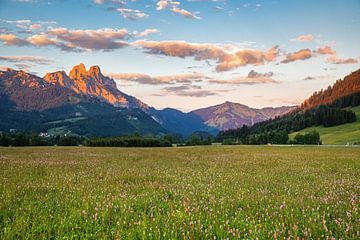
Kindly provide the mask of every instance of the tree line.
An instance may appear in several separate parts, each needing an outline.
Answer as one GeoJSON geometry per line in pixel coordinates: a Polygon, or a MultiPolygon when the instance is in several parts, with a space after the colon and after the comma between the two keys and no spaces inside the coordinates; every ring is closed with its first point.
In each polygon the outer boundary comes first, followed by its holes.
{"type": "Polygon", "coordinates": [[[130,136],[108,137],[97,137],[91,138],[85,141],[85,146],[94,147],[171,147],[172,145],[171,137],[170,136],[166,136],[161,138],[147,137],[141,137],[140,135],[136,135],[134,136],[130,136]]]}
{"type": "Polygon", "coordinates": [[[53,146],[57,145],[58,146],[77,146],[82,144],[85,140],[85,138],[80,136],[58,136],[44,137],[37,135],[39,134],[31,133],[32,134],[21,133],[11,134],[1,133],[0,136],[0,146],[53,146]]]}
{"type": "Polygon", "coordinates": [[[30,134],[22,133],[11,134],[1,133],[0,136],[0,146],[67,146],[79,146],[81,145],[95,147],[168,147],[172,146],[172,138],[169,134],[163,137],[141,137],[140,135],[136,134],[130,136],[112,137],[95,137],[87,139],[81,136],[48,136],[44,137],[34,133],[30,134]]]}

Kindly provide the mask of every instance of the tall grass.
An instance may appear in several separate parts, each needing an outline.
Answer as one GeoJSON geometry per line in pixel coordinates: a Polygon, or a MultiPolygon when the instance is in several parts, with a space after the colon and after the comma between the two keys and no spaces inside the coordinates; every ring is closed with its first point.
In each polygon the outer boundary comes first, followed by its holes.
{"type": "Polygon", "coordinates": [[[352,148],[233,146],[225,146],[213,147],[199,147],[142,149],[60,147],[22,148],[0,148],[0,239],[155,239],[224,239],[229,238],[258,239],[281,239],[285,238],[324,239],[328,238],[359,239],[360,235],[359,213],[360,175],[360,148],[352,148]]]}

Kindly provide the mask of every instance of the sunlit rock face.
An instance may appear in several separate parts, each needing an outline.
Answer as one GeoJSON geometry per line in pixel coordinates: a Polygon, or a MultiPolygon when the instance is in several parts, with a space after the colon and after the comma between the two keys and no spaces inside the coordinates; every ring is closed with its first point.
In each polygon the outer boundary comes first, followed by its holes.
{"type": "Polygon", "coordinates": [[[73,67],[68,77],[64,71],[50,73],[46,74],[44,78],[47,82],[60,85],[71,89],[75,92],[98,97],[117,107],[137,108],[146,109],[150,108],[146,104],[137,99],[122,92],[118,90],[115,81],[112,79],[103,75],[100,70],[99,66],[92,66],[87,71],[85,65],[81,63],[73,67]]]}
{"type": "Polygon", "coordinates": [[[76,99],[76,93],[67,88],[54,84],[41,78],[23,71],[18,71],[10,69],[6,71],[0,71],[0,98],[4,102],[6,100],[18,110],[23,111],[40,111],[61,106],[67,103],[74,102],[76,99]]]}

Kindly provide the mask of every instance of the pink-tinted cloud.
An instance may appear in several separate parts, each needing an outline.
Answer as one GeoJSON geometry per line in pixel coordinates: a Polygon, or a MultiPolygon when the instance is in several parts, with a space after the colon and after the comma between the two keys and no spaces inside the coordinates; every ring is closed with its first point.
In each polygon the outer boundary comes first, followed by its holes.
{"type": "Polygon", "coordinates": [[[169,8],[171,11],[184,17],[192,19],[200,19],[200,17],[195,14],[197,13],[192,13],[184,9],[180,8],[180,2],[172,0],[159,0],[157,3],[157,8],[155,8],[159,11],[169,8]]]}
{"type": "Polygon", "coordinates": [[[87,50],[111,50],[121,48],[128,45],[124,40],[125,38],[129,36],[129,32],[125,29],[115,29],[109,28],[93,30],[69,30],[65,28],[55,28],[50,30],[46,33],[50,36],[56,37],[60,41],[68,45],[69,47],[82,49],[87,50]]]}
{"type": "Polygon", "coordinates": [[[171,75],[155,76],[151,76],[147,74],[137,73],[109,73],[107,75],[117,80],[120,80],[132,82],[136,82],[141,84],[156,85],[161,85],[179,83],[184,83],[199,82],[206,78],[203,74],[197,73],[179,74],[171,75]]]}
{"type": "Polygon", "coordinates": [[[307,34],[305,35],[301,35],[297,37],[294,39],[293,40],[293,41],[304,42],[308,42],[313,40],[314,38],[312,34],[307,34]]]}
{"type": "Polygon", "coordinates": [[[216,71],[226,71],[234,69],[241,66],[245,66],[249,64],[258,65],[264,64],[266,62],[270,62],[275,60],[279,51],[277,46],[274,47],[265,52],[260,50],[239,50],[232,53],[228,51],[225,47],[213,44],[206,44],[190,43],[183,41],[147,41],[141,40],[133,43],[134,46],[140,47],[146,50],[146,53],[153,54],[170,56],[183,58],[188,57],[193,57],[196,61],[205,60],[216,60],[218,64],[217,63],[216,71]]]}
{"type": "Polygon", "coordinates": [[[232,54],[226,54],[221,56],[218,61],[218,65],[217,65],[216,69],[218,72],[231,70],[242,66],[251,65],[261,65],[265,63],[266,62],[271,62],[275,60],[278,55],[279,51],[277,46],[275,46],[267,51],[255,50],[241,50],[236,52],[232,54]]]}
{"type": "Polygon", "coordinates": [[[201,19],[201,18],[193,13],[190,12],[184,9],[182,9],[174,7],[174,8],[171,9],[172,12],[179,14],[187,18],[197,19],[201,19]]]}
{"type": "Polygon", "coordinates": [[[354,64],[358,63],[358,60],[357,60],[353,58],[348,58],[344,59],[340,58],[337,58],[336,54],[332,56],[327,60],[329,63],[336,64],[354,64]]]}
{"type": "Polygon", "coordinates": [[[139,38],[146,37],[151,34],[159,33],[160,31],[157,29],[151,28],[153,29],[145,29],[145,30],[141,32],[137,32],[135,31],[134,33],[135,37],[139,38]]]}
{"type": "Polygon", "coordinates": [[[325,47],[318,48],[315,52],[319,54],[326,55],[330,55],[330,56],[327,60],[327,62],[334,64],[354,64],[358,62],[359,61],[353,58],[348,58],[344,59],[340,58],[337,57],[337,52],[334,50],[329,46],[325,46],[325,47]]]}
{"type": "Polygon", "coordinates": [[[329,46],[326,46],[318,48],[315,52],[319,54],[326,55],[331,55],[336,54],[336,51],[334,50],[329,46]]]}
{"type": "Polygon", "coordinates": [[[20,38],[13,34],[1,34],[0,37],[4,44],[10,46],[23,46],[27,45],[38,46],[54,46],[65,51],[94,51],[99,50],[108,51],[124,47],[129,45],[126,41],[132,34],[125,29],[114,29],[110,28],[91,30],[70,30],[66,28],[50,28],[46,33],[36,34],[26,39],[20,38]]]}
{"type": "Polygon", "coordinates": [[[296,52],[290,53],[286,55],[286,59],[281,62],[283,63],[288,63],[300,60],[304,60],[308,59],[312,57],[312,53],[310,49],[302,49],[296,52]]]}
{"type": "Polygon", "coordinates": [[[46,35],[45,34],[42,34],[38,35],[34,35],[28,38],[28,42],[36,46],[43,46],[56,45],[56,41],[55,41],[51,39],[46,35]]]}
{"type": "Polygon", "coordinates": [[[0,36],[0,40],[2,40],[5,45],[10,46],[24,46],[29,45],[29,43],[28,41],[17,37],[16,35],[12,34],[1,34],[0,36]]]}

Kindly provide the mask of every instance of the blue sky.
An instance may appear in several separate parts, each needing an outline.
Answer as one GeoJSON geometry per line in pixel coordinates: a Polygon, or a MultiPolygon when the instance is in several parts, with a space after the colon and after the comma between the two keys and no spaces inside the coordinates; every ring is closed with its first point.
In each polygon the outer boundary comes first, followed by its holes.
{"type": "Polygon", "coordinates": [[[158,108],[175,107],[186,111],[228,101],[238,102],[254,107],[280,106],[298,104],[315,91],[325,87],[360,67],[360,0],[334,1],[252,1],[230,0],[85,0],[80,1],[61,0],[57,1],[29,0],[5,0],[0,2],[0,66],[23,70],[43,76],[47,72],[62,70],[69,72],[71,67],[81,62],[88,66],[99,65],[103,73],[114,78],[120,90],[137,97],[148,104],[158,108]]]}

